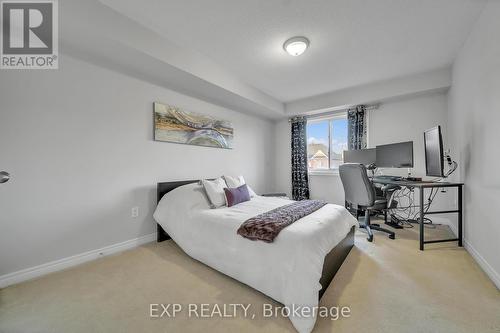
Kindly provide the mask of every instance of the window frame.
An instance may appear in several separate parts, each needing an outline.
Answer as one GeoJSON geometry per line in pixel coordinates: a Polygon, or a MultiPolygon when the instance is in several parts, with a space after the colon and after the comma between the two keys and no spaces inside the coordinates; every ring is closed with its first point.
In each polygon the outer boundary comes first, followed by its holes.
{"type": "MultiPolygon", "coordinates": [[[[331,168],[332,135],[333,127],[333,121],[340,119],[347,119],[347,110],[342,112],[338,112],[332,115],[324,116],[311,119],[308,119],[307,126],[311,123],[316,123],[326,121],[328,121],[328,169],[311,169],[310,170],[308,166],[308,174],[315,175],[338,175],[338,168],[331,168]]],[[[308,134],[306,130],[306,138],[309,139],[308,134]]]]}

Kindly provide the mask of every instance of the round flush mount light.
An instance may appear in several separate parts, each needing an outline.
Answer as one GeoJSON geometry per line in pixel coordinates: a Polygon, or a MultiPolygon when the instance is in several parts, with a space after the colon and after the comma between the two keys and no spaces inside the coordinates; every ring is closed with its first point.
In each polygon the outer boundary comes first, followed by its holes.
{"type": "Polygon", "coordinates": [[[293,56],[298,56],[305,52],[305,51],[308,47],[310,43],[308,39],[305,37],[294,37],[289,39],[283,44],[283,46],[284,50],[288,53],[293,56]]]}

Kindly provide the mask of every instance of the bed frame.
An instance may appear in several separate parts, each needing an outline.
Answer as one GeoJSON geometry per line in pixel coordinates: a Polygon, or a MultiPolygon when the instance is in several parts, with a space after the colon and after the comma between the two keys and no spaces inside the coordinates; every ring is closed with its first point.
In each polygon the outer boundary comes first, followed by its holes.
{"type": "MultiPolygon", "coordinates": [[[[332,280],[351,250],[354,245],[354,232],[355,228],[353,226],[345,238],[326,255],[324,262],[322,274],[320,281],[322,288],[319,293],[319,298],[320,300],[332,280]]],[[[198,182],[198,180],[184,180],[186,181],[162,182],[157,184],[157,204],[165,194],[180,186],[198,182]]],[[[171,238],[158,223],[157,225],[157,242],[160,242],[171,239],[171,238]]]]}

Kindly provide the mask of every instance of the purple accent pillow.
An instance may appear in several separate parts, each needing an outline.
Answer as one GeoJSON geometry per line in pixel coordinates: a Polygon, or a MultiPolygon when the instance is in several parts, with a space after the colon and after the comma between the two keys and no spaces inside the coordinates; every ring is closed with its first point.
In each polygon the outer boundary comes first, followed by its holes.
{"type": "Polygon", "coordinates": [[[225,195],[228,208],[242,202],[249,201],[250,197],[248,189],[246,184],[244,184],[236,188],[224,188],[225,195]]]}

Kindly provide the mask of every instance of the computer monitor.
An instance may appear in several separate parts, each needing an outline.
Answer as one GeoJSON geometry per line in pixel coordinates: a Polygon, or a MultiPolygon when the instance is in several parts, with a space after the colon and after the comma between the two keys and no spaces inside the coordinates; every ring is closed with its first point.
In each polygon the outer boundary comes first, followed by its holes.
{"type": "Polygon", "coordinates": [[[376,161],[376,151],[375,147],[370,149],[349,150],[345,150],[343,153],[343,159],[345,163],[359,163],[363,164],[367,166],[375,163],[376,161]]]}
{"type": "Polygon", "coordinates": [[[441,129],[439,125],[424,132],[425,161],[426,169],[426,175],[429,176],[440,177],[444,177],[444,163],[443,142],[442,138],[441,129]]]}
{"type": "Polygon", "coordinates": [[[408,141],[410,142],[405,142],[383,145],[376,146],[376,166],[380,168],[413,168],[413,141],[408,141]]]}

